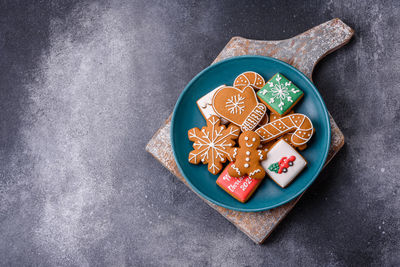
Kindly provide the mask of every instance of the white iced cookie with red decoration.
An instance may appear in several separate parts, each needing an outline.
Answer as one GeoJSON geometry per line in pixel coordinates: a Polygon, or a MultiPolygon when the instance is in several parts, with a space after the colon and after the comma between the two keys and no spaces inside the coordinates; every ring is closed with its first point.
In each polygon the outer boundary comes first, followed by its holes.
{"type": "MultiPolygon", "coordinates": [[[[219,88],[225,86],[223,85],[222,85],[218,87],[205,95],[199,99],[196,102],[199,109],[205,119],[208,120],[211,116],[216,115],[217,115],[214,110],[212,106],[212,100],[214,95],[218,90],[219,88]]],[[[223,118],[220,118],[222,124],[227,124],[228,122],[229,121],[223,118]]]]}
{"type": "Polygon", "coordinates": [[[251,86],[255,89],[259,90],[260,89],[265,85],[265,81],[263,77],[259,74],[253,71],[247,71],[237,76],[234,82],[233,86],[237,88],[242,89],[246,87],[247,86],[251,86]]]}
{"type": "Polygon", "coordinates": [[[284,188],[290,184],[296,177],[307,165],[307,161],[302,157],[300,153],[284,140],[280,139],[270,148],[267,154],[267,158],[261,162],[262,167],[266,170],[266,172],[271,179],[277,183],[280,187],[284,188]]]}

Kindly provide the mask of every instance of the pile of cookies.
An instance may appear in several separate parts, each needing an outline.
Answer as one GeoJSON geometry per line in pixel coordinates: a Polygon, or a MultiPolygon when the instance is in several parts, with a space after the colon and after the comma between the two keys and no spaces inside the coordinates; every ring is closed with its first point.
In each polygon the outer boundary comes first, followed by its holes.
{"type": "Polygon", "coordinates": [[[198,100],[197,104],[208,125],[201,128],[193,128],[188,131],[189,140],[193,142],[193,150],[189,154],[189,162],[193,164],[207,164],[209,172],[215,175],[222,172],[216,182],[224,190],[241,202],[246,202],[257,188],[266,174],[282,188],[287,187],[306,166],[307,162],[299,152],[305,149],[314,132],[311,120],[304,114],[295,113],[293,108],[300,101],[304,94],[298,87],[280,73],[276,74],[266,82],[260,74],[252,71],[248,71],[239,75],[234,81],[233,86],[221,85],[198,100]],[[224,163],[230,162],[224,169],[224,163]]]}

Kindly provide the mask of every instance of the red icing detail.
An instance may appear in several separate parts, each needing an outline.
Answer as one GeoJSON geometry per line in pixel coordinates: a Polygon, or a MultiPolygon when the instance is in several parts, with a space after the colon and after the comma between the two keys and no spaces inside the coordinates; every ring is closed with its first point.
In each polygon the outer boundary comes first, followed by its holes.
{"type": "Polygon", "coordinates": [[[262,180],[253,179],[247,176],[241,177],[240,178],[232,177],[228,174],[228,168],[233,163],[230,163],[223,171],[218,178],[216,182],[217,184],[232,196],[238,200],[242,202],[246,202],[251,195],[262,180]]]}
{"type": "Polygon", "coordinates": [[[286,169],[290,167],[289,162],[293,162],[296,158],[295,156],[290,156],[288,160],[287,157],[282,157],[280,161],[279,162],[279,167],[280,167],[278,172],[280,175],[285,167],[286,169]]]}

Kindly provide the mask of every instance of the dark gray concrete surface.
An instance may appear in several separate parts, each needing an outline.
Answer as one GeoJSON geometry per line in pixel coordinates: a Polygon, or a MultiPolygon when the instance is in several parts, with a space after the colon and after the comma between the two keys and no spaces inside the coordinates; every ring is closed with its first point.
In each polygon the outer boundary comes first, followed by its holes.
{"type": "Polygon", "coordinates": [[[182,266],[188,265],[241,266],[279,265],[328,266],[400,266],[400,157],[400,74],[400,5],[398,1],[360,1],[352,3],[343,1],[292,1],[239,2],[201,1],[126,1],[122,2],[8,1],[0,4],[0,264],[17,266],[87,265],[182,266]],[[346,145],[315,182],[290,214],[262,246],[256,245],[174,177],[144,150],[146,143],[171,112],[180,93],[188,81],[211,62],[232,36],[271,40],[288,38],[337,16],[356,30],[355,38],[349,44],[320,62],[314,73],[314,79],[331,113],[346,137],[346,145]]]}

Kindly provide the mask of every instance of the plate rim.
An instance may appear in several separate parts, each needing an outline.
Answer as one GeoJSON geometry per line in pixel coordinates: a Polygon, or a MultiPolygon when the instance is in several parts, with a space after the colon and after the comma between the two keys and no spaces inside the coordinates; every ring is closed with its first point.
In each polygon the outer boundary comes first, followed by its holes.
{"type": "Polygon", "coordinates": [[[324,166],[328,155],[331,141],[331,126],[327,108],[318,90],[312,81],[302,72],[293,66],[281,60],[272,57],[256,55],[244,55],[240,56],[236,56],[225,59],[211,65],[205,68],[194,77],[185,87],[179,96],[173,110],[173,114],[171,120],[170,137],[172,150],[176,164],[180,172],[186,181],[190,186],[190,188],[202,197],[212,203],[219,206],[232,210],[244,212],[257,212],[269,210],[283,205],[293,200],[305,192],[316,179],[318,177],[324,166]],[[315,173],[308,183],[297,193],[285,200],[275,204],[260,208],[246,208],[234,207],[215,200],[202,193],[197,187],[190,182],[179,163],[175,149],[174,134],[174,127],[177,114],[176,109],[182,101],[183,97],[195,81],[197,81],[204,73],[209,71],[219,65],[242,58],[258,58],[271,60],[282,64],[296,72],[309,83],[315,92],[317,97],[322,104],[324,114],[321,114],[327,122],[328,129],[326,138],[327,138],[322,164],[320,165],[315,173]]]}

